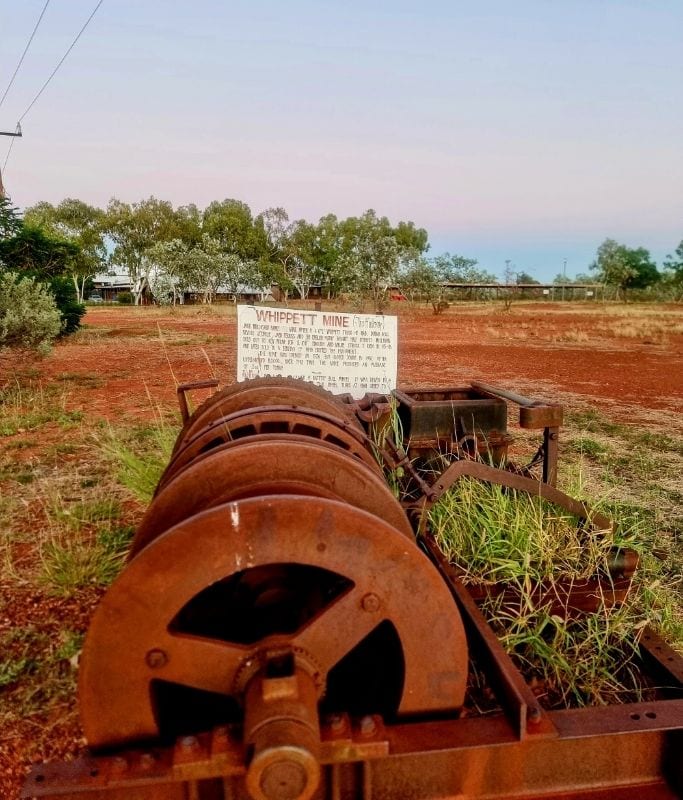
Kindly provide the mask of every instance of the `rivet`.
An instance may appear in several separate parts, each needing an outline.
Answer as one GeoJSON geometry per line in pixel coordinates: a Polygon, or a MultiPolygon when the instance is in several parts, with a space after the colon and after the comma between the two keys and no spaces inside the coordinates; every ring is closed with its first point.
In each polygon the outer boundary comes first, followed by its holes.
{"type": "Polygon", "coordinates": [[[330,728],[333,732],[338,733],[342,731],[344,727],[344,718],[338,714],[334,714],[329,717],[329,722],[330,728]]]}
{"type": "Polygon", "coordinates": [[[180,746],[185,750],[192,750],[196,749],[198,745],[198,741],[196,737],[189,735],[181,738],[180,742],[180,746]]]}
{"type": "Polygon", "coordinates": [[[117,756],[112,759],[111,766],[111,771],[119,774],[125,772],[128,768],[128,763],[126,758],[122,756],[117,756]]]}
{"type": "Polygon", "coordinates": [[[363,609],[367,612],[373,613],[379,610],[380,606],[380,599],[375,593],[369,593],[364,595],[361,601],[361,605],[363,609]]]}
{"type": "Polygon", "coordinates": [[[143,753],[140,757],[140,767],[145,770],[150,769],[154,765],[155,761],[154,756],[150,753],[143,753]]]}
{"type": "Polygon", "coordinates": [[[148,666],[153,669],[162,668],[168,661],[168,656],[162,649],[151,649],[146,655],[145,659],[148,666]]]}
{"type": "Polygon", "coordinates": [[[377,727],[375,721],[372,716],[366,714],[360,721],[359,728],[362,736],[371,736],[375,734],[377,730],[377,727]]]}

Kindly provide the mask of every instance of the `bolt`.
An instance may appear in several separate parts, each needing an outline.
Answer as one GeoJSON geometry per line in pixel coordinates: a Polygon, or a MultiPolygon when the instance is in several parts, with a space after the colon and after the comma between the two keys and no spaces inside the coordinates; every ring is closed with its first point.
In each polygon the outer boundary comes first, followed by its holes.
{"type": "Polygon", "coordinates": [[[539,706],[533,706],[528,709],[527,716],[527,720],[530,725],[538,725],[541,720],[541,712],[539,706]]]}
{"type": "Polygon", "coordinates": [[[122,756],[117,756],[112,759],[111,766],[111,770],[113,773],[120,774],[124,772],[128,769],[128,763],[126,758],[122,756]]]}
{"type": "Polygon", "coordinates": [[[197,749],[198,745],[198,741],[196,737],[191,735],[189,736],[185,736],[181,738],[180,743],[181,748],[186,751],[192,751],[197,749]]]}
{"type": "Polygon", "coordinates": [[[168,661],[168,656],[162,649],[153,649],[148,651],[145,659],[147,664],[150,668],[155,669],[165,666],[168,661]]]}
{"type": "Polygon", "coordinates": [[[375,593],[369,593],[364,595],[361,601],[361,606],[366,612],[373,613],[378,611],[380,607],[380,599],[375,593]]]}
{"type": "Polygon", "coordinates": [[[223,725],[215,728],[213,732],[215,739],[223,740],[228,738],[229,731],[227,726],[223,725]]]}
{"type": "Polygon", "coordinates": [[[146,770],[151,768],[154,766],[155,760],[153,753],[143,753],[140,757],[140,765],[141,769],[146,770]]]}
{"type": "Polygon", "coordinates": [[[375,721],[372,716],[368,715],[362,717],[359,724],[360,734],[365,737],[370,737],[376,733],[377,727],[375,721]]]}
{"type": "Polygon", "coordinates": [[[329,717],[329,725],[332,732],[337,733],[341,732],[344,728],[344,718],[338,714],[334,714],[329,717]]]}

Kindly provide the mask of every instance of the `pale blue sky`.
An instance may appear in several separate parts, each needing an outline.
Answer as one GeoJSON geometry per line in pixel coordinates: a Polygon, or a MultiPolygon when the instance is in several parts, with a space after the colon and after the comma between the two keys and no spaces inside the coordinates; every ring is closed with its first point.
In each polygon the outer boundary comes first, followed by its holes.
{"type": "MultiPolygon", "coordinates": [[[[71,196],[104,206],[112,195],[131,202],[152,194],[179,204],[234,197],[247,201],[254,211],[282,204],[293,217],[315,219],[330,211],[344,217],[372,207],[394,220],[411,219],[429,230],[433,254],[446,250],[478,258],[483,267],[501,275],[506,257],[540,279],[552,278],[568,259],[568,274],[585,271],[599,243],[607,236],[650,249],[658,262],[683,239],[683,0],[601,0],[461,2],[444,0],[357,2],[251,0],[245,1],[106,0],[78,45],[24,122],[24,138],[16,142],[4,176],[8,191],[19,206],[71,196]]],[[[0,129],[11,129],[95,5],[95,0],[52,0],[17,80],[0,111],[0,129]]],[[[0,1],[0,97],[45,0],[0,1]]],[[[10,140],[0,138],[0,167],[10,140]]]]}

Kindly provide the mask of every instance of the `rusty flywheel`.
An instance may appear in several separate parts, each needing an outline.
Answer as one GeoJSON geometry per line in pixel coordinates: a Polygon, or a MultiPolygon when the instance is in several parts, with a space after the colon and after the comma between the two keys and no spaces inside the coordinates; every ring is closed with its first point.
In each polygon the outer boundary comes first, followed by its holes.
{"type": "MultiPolygon", "coordinates": [[[[349,667],[351,686],[330,687],[333,671],[350,653],[384,624],[396,638],[399,676],[383,676],[397,684],[393,713],[408,714],[457,709],[463,701],[467,669],[467,650],[463,629],[447,588],[427,558],[389,524],[366,512],[327,498],[299,496],[269,496],[224,504],[186,520],[156,539],[130,563],[102,601],[91,624],[83,655],[79,689],[83,725],[89,744],[97,749],[161,736],[164,722],[174,734],[183,721],[174,719],[173,708],[159,708],[163,693],[154,695],[154,683],[159,682],[235,698],[238,705],[246,684],[261,669],[270,652],[286,652],[312,677],[320,698],[328,692],[343,697],[362,688],[363,675],[349,667]],[[248,592],[239,581],[256,569],[264,590],[245,602],[248,592]],[[244,621],[232,615],[243,615],[255,622],[252,629],[244,631],[244,621]],[[292,604],[291,615],[267,612],[292,604]],[[201,618],[202,607],[213,607],[213,619],[201,618]],[[296,581],[308,583],[310,589],[297,595],[296,581]],[[222,596],[226,603],[216,611],[214,600],[222,596]]],[[[326,698],[328,707],[334,707],[335,696],[326,698]]]]}
{"type": "Polygon", "coordinates": [[[287,406],[294,410],[302,408],[325,412],[361,430],[361,426],[350,408],[329,392],[314,384],[288,378],[269,377],[255,379],[233,384],[214,394],[195,410],[185,424],[176,442],[174,453],[184,446],[185,442],[214,421],[242,410],[276,406],[287,406]]]}
{"type": "Polygon", "coordinates": [[[385,520],[412,539],[413,532],[403,510],[381,476],[367,466],[331,444],[296,435],[271,434],[267,436],[255,436],[224,444],[199,456],[170,478],[155,497],[136,533],[131,550],[132,558],[154,538],[179,522],[199,512],[226,502],[248,497],[264,497],[275,494],[311,495],[340,500],[374,514],[385,520]]]}
{"type": "Polygon", "coordinates": [[[225,443],[253,436],[271,436],[276,433],[307,437],[314,441],[327,442],[350,454],[377,472],[382,473],[375,455],[376,449],[363,431],[347,420],[316,409],[304,408],[294,409],[288,406],[269,406],[256,409],[244,409],[215,419],[189,438],[184,438],[182,446],[175,451],[173,459],[164,473],[159,483],[158,491],[179,471],[199,456],[225,443]]]}

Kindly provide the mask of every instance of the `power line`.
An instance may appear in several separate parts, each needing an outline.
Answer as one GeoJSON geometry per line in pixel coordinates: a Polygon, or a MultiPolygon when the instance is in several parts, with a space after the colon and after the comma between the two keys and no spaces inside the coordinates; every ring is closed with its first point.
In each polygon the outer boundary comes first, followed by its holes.
{"type": "Polygon", "coordinates": [[[0,99],[0,107],[1,107],[12,85],[21,66],[38,28],[50,2],[50,0],[46,0],[45,4],[42,10],[31,34],[15,70],[6,88],[4,93],[0,99]]]}
{"type": "Polygon", "coordinates": [[[5,169],[11,153],[15,139],[13,138],[12,137],[5,160],[3,164],[2,171],[6,170],[5,169]]]}
{"type": "Polygon", "coordinates": [[[19,123],[23,120],[40,97],[64,62],[73,48],[76,44],[94,16],[104,1],[105,0],[99,0],[94,9],[59,62],[24,112],[19,118],[19,123]]]}

